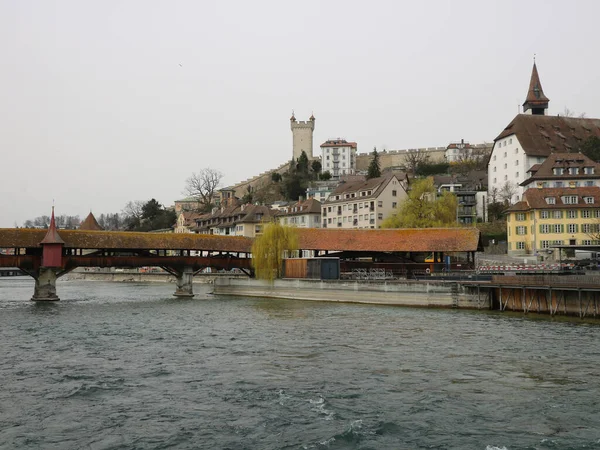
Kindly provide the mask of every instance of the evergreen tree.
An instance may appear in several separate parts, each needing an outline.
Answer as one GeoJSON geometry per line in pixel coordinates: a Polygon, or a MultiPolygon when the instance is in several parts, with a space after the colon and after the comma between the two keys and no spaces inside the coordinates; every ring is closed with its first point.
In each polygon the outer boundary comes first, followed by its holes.
{"type": "Polygon", "coordinates": [[[379,155],[375,146],[374,149],[372,153],[372,157],[370,163],[368,167],[367,179],[377,178],[381,176],[381,172],[379,159],[379,155]]]}

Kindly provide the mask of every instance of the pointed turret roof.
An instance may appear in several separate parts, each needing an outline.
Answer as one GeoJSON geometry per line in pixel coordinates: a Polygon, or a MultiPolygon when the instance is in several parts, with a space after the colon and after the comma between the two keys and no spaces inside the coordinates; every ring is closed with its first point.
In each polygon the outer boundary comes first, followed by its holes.
{"type": "Polygon", "coordinates": [[[549,98],[544,94],[542,86],[540,80],[536,64],[534,61],[529,87],[527,94],[526,99],[523,105],[526,110],[535,107],[548,108],[549,98]]]}
{"type": "Polygon", "coordinates": [[[39,244],[65,244],[65,243],[58,233],[55,222],[54,209],[53,205],[50,223],[47,233],[44,238],[39,244]]]}
{"type": "Polygon", "coordinates": [[[104,228],[100,226],[92,212],[90,210],[90,212],[84,221],[80,224],[79,229],[81,230],[96,231],[100,231],[104,230],[104,228]]]}

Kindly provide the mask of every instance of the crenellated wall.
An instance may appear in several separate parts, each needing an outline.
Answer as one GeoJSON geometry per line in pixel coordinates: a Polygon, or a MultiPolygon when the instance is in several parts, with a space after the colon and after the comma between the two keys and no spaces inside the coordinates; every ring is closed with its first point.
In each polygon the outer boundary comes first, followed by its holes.
{"type": "MultiPolygon", "coordinates": [[[[404,166],[406,163],[406,157],[409,152],[418,151],[426,152],[430,157],[430,162],[444,162],[446,147],[428,147],[430,148],[407,149],[404,150],[378,151],[381,169],[392,167],[404,166]]],[[[358,153],[356,159],[356,171],[366,171],[370,162],[372,157],[372,153],[358,153]]]]}

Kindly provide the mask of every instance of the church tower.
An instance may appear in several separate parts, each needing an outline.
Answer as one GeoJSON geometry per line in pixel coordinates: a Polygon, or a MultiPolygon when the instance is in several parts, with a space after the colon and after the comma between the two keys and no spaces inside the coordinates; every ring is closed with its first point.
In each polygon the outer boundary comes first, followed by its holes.
{"type": "Polygon", "coordinates": [[[305,152],[309,160],[313,160],[313,133],[315,125],[315,118],[312,114],[308,121],[297,121],[293,112],[290,121],[291,129],[293,136],[293,160],[296,161],[300,156],[303,150],[305,152]]]}
{"type": "Polygon", "coordinates": [[[542,88],[537,69],[535,61],[534,63],[526,99],[523,105],[523,114],[540,115],[547,115],[549,100],[545,95],[542,88]]]}

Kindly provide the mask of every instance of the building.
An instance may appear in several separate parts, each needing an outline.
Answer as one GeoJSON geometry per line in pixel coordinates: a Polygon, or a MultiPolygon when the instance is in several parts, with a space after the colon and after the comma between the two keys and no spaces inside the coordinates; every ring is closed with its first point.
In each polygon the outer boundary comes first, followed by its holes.
{"type": "Polygon", "coordinates": [[[321,204],[317,199],[312,198],[305,200],[301,199],[297,202],[290,205],[285,206],[280,209],[276,217],[282,225],[294,226],[301,228],[321,228],[321,204]]]}
{"type": "Polygon", "coordinates": [[[263,224],[272,220],[276,212],[266,206],[247,204],[242,205],[237,204],[226,207],[216,208],[210,213],[201,215],[195,219],[196,225],[194,231],[198,233],[205,234],[253,237],[262,234],[263,224]]]}
{"type": "Polygon", "coordinates": [[[101,226],[100,226],[92,212],[90,210],[90,212],[84,221],[79,225],[79,229],[81,230],[92,231],[101,231],[105,229],[101,226]]]}
{"type": "Polygon", "coordinates": [[[495,139],[488,166],[488,188],[491,198],[500,197],[513,203],[520,200],[525,188],[522,184],[528,177],[528,172],[534,165],[543,163],[552,153],[568,153],[577,152],[583,143],[592,136],[600,137],[600,119],[577,118],[547,115],[549,100],[543,92],[536,64],[534,63],[526,99],[523,105],[524,114],[518,114],[495,139]]]}
{"type": "Polygon", "coordinates": [[[408,179],[405,175],[389,173],[384,176],[367,180],[347,182],[341,183],[331,194],[322,206],[321,210],[322,228],[380,228],[382,221],[395,211],[402,201],[407,198],[408,179]]]}
{"type": "Polygon", "coordinates": [[[523,193],[523,199],[507,210],[508,255],[515,256],[534,255],[546,258],[552,257],[557,260],[559,256],[554,246],[565,246],[598,245],[600,237],[600,186],[586,187],[531,188],[523,193]]]}
{"type": "Polygon", "coordinates": [[[313,134],[315,126],[315,118],[312,114],[308,121],[297,121],[293,112],[290,120],[290,124],[293,137],[293,160],[296,161],[300,156],[303,151],[304,151],[309,159],[313,159],[313,134]]]}
{"type": "Polygon", "coordinates": [[[585,155],[580,153],[552,153],[542,164],[534,164],[527,172],[529,176],[521,185],[525,189],[536,187],[540,188],[561,187],[583,187],[600,186],[600,163],[595,162],[585,155]]]}
{"type": "Polygon", "coordinates": [[[307,188],[306,195],[307,199],[314,198],[322,203],[324,202],[338,185],[339,181],[335,180],[331,181],[316,181],[311,183],[307,188]]]}
{"type": "Polygon", "coordinates": [[[467,160],[486,161],[492,149],[492,144],[485,143],[473,145],[461,138],[460,142],[451,143],[446,147],[445,158],[448,163],[453,163],[465,161],[467,160]]]}
{"type": "Polygon", "coordinates": [[[196,219],[202,216],[202,214],[191,211],[187,211],[183,210],[177,215],[177,219],[174,228],[174,233],[193,233],[193,230],[196,226],[196,219]]]}
{"type": "Polygon", "coordinates": [[[434,183],[439,195],[445,191],[454,193],[457,197],[458,206],[457,213],[457,222],[461,224],[472,224],[478,220],[485,221],[487,213],[487,204],[488,200],[486,186],[487,179],[484,171],[473,171],[466,175],[434,175],[433,178],[434,183]]]}
{"type": "Polygon", "coordinates": [[[338,180],[342,175],[352,175],[356,173],[356,164],[357,142],[349,142],[343,139],[329,139],[321,145],[321,154],[322,172],[329,172],[334,180],[338,180]]]}

